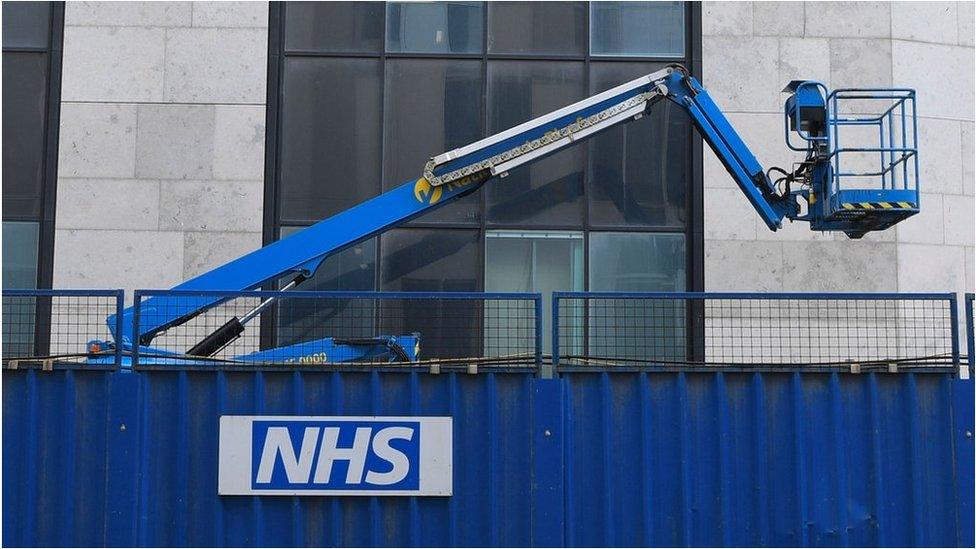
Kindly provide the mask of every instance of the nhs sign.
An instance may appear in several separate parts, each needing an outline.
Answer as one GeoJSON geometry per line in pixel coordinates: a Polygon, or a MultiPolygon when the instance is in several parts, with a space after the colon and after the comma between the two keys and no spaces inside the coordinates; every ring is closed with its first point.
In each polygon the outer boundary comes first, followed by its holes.
{"type": "Polygon", "coordinates": [[[221,416],[219,433],[218,491],[220,495],[413,495],[448,496],[452,494],[452,419],[447,417],[251,416],[221,416]]]}

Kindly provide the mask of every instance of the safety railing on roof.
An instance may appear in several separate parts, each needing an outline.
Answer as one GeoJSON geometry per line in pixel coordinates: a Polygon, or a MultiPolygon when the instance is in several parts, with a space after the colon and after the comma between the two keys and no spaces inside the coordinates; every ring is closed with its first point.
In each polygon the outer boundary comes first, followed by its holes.
{"type": "Polygon", "coordinates": [[[220,367],[414,367],[435,372],[457,370],[472,372],[496,368],[575,369],[623,368],[683,370],[722,369],[881,371],[951,371],[961,365],[960,332],[966,333],[968,365],[973,365],[973,293],[965,296],[965,329],[960,331],[955,294],[588,293],[554,293],[552,304],[552,359],[544,355],[542,301],[540,294],[355,292],[213,292],[141,290],[135,293],[131,328],[122,330],[124,296],[121,290],[3,290],[3,361],[5,367],[220,367]],[[141,325],[154,325],[154,315],[167,316],[158,303],[177,308],[204,293],[221,298],[219,304],[137,346],[115,346],[112,334],[142,333],[141,325]],[[210,335],[233,323],[240,322],[243,329],[215,345],[202,345],[210,335]],[[145,307],[146,298],[165,295],[171,298],[145,307]]]}
{"type": "Polygon", "coordinates": [[[141,325],[158,325],[154,318],[171,318],[171,312],[191,310],[190,305],[202,296],[219,298],[219,305],[157,335],[149,344],[133,349],[132,364],[139,367],[280,365],[287,366],[419,366],[433,371],[459,369],[470,370],[538,366],[542,363],[541,347],[542,331],[541,294],[380,292],[240,291],[136,290],[134,302],[133,333],[142,333],[141,325]],[[240,332],[228,342],[208,340],[208,336],[222,329],[240,332]],[[168,296],[146,307],[146,298],[168,296]]]}
{"type": "MultiPolygon", "coordinates": [[[[39,367],[47,369],[70,364],[88,363],[95,357],[101,366],[115,367],[121,365],[123,361],[121,349],[103,348],[90,342],[110,339],[110,330],[105,320],[109,315],[121,313],[124,305],[124,290],[20,289],[3,289],[2,294],[2,356],[4,366],[9,368],[28,367],[39,367]]],[[[115,332],[122,331],[118,325],[115,332]]]]}
{"type": "Polygon", "coordinates": [[[553,294],[553,364],[558,368],[638,368],[687,370],[704,369],[816,370],[869,371],[954,370],[959,363],[958,321],[954,294],[835,294],[685,293],[588,293],[568,292],[553,294]]]}

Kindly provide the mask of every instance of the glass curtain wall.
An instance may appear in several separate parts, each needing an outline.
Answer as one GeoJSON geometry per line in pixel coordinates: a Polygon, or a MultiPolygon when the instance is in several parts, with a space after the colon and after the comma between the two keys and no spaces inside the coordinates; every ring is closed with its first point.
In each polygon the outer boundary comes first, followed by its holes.
{"type": "MultiPolygon", "coordinates": [[[[270,242],[418,176],[427,159],[675,62],[695,68],[696,6],[679,2],[297,2],[272,4],[266,240],[270,242]]],[[[663,102],[641,120],[607,132],[586,143],[510,173],[508,177],[489,182],[483,190],[326,260],[308,288],[352,290],[469,291],[641,290],[687,289],[701,265],[692,265],[689,238],[694,238],[695,203],[690,194],[696,176],[693,129],[684,112],[663,102]]]]}

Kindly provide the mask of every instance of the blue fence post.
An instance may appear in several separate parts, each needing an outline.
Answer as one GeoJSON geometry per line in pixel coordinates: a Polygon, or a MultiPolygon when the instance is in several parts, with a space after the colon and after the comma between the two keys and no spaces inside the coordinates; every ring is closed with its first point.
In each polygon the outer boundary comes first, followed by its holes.
{"type": "Polygon", "coordinates": [[[552,299],[552,365],[553,369],[558,367],[560,351],[559,346],[559,304],[561,293],[559,292],[552,292],[552,299]]]}
{"type": "Polygon", "coordinates": [[[140,329],[141,297],[142,295],[140,290],[135,290],[133,294],[133,306],[132,329],[132,340],[130,344],[132,351],[131,365],[133,369],[138,366],[140,339],[140,329]]]}
{"type": "Polygon", "coordinates": [[[951,339],[953,364],[958,369],[960,365],[959,325],[957,305],[957,298],[955,294],[953,294],[949,297],[950,305],[951,329],[952,330],[951,339]]]}
{"type": "MultiPolygon", "coordinates": [[[[115,329],[115,333],[121,338],[123,327],[124,295],[124,290],[118,288],[116,296],[115,329]]],[[[116,367],[122,367],[123,346],[120,341],[115,341],[115,355],[116,367]]]]}
{"type": "Polygon", "coordinates": [[[552,377],[551,368],[545,368],[543,365],[543,341],[542,337],[543,321],[543,317],[542,298],[541,294],[537,294],[533,297],[535,313],[535,361],[537,370],[543,378],[548,378],[552,377]]]}

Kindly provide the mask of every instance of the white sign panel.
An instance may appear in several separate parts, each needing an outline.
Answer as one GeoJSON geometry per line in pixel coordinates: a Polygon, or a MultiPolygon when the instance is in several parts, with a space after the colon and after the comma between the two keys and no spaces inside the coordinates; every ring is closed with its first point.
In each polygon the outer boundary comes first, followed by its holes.
{"type": "Polygon", "coordinates": [[[452,417],[300,416],[221,416],[219,438],[218,491],[220,495],[363,495],[448,496],[452,495],[453,465],[452,417]]]}

